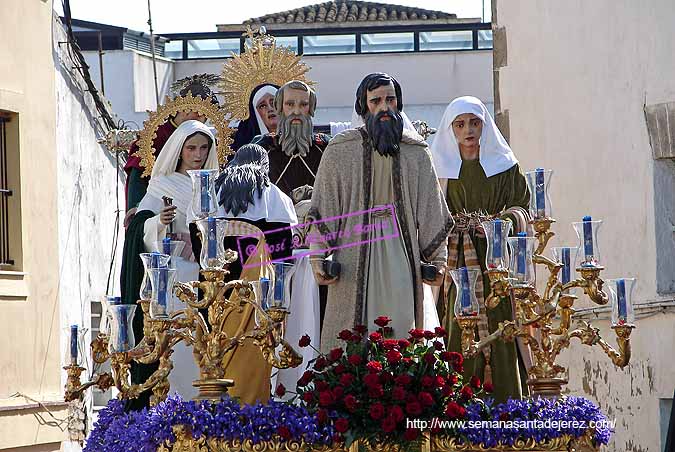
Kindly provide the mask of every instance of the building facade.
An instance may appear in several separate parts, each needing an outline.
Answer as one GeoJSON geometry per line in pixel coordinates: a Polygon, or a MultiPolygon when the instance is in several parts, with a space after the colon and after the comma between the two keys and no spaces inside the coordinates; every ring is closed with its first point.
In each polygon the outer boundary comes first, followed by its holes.
{"type": "MultiPolygon", "coordinates": [[[[493,2],[493,22],[495,29],[495,104],[501,128],[510,135],[510,143],[525,168],[545,167],[555,170],[551,185],[556,234],[552,246],[577,245],[577,238],[569,224],[587,215],[604,221],[599,238],[604,267],[603,278],[637,277],[635,296],[637,327],[632,334],[632,359],[624,371],[615,367],[598,347],[591,348],[574,341],[563,359],[569,370],[569,391],[595,399],[611,419],[617,420],[615,436],[607,450],[619,452],[664,451],[675,386],[675,366],[672,357],[675,340],[675,236],[673,232],[675,180],[674,150],[675,72],[671,23],[675,15],[675,4],[668,0],[657,0],[643,4],[629,1],[547,2],[527,0],[493,2]]],[[[614,345],[616,337],[610,327],[608,307],[594,307],[582,295],[580,307],[584,317],[600,328],[603,337],[614,345]]]]}

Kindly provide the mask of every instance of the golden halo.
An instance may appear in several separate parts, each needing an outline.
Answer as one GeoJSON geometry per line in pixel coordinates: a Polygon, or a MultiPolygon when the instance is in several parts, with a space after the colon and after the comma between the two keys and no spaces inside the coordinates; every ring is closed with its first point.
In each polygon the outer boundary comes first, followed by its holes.
{"type": "Polygon", "coordinates": [[[305,75],[310,69],[293,50],[288,47],[277,47],[273,36],[266,34],[264,27],[255,33],[248,25],[246,34],[251,40],[251,45],[247,45],[245,51],[239,55],[232,53],[232,59],[223,65],[221,81],[219,85],[224,101],[224,111],[230,114],[230,119],[246,120],[249,116],[249,101],[252,91],[258,86],[265,83],[270,83],[280,86],[292,80],[300,80],[311,86],[316,85],[312,80],[307,79],[305,75]]]}
{"type": "Polygon", "coordinates": [[[190,92],[185,97],[179,96],[172,100],[168,95],[164,104],[159,106],[156,112],[149,112],[149,116],[139,134],[138,146],[139,150],[134,154],[141,159],[141,165],[145,168],[142,177],[150,176],[155,162],[155,150],[153,146],[158,128],[177,113],[189,111],[198,113],[208,119],[216,129],[216,147],[219,164],[224,165],[227,161],[227,156],[234,153],[229,146],[233,143],[232,130],[228,125],[224,112],[218,105],[212,103],[210,99],[203,99],[199,97],[193,97],[190,92]]]}

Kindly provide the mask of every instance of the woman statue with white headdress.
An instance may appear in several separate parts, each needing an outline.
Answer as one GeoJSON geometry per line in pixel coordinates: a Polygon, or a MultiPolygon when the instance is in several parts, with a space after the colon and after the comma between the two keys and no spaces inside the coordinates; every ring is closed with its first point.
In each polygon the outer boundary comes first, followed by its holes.
{"type": "Polygon", "coordinates": [[[236,151],[243,145],[251,143],[256,136],[276,132],[278,120],[278,115],[275,109],[274,102],[274,98],[280,86],[269,83],[264,83],[254,88],[249,97],[249,115],[247,119],[240,121],[233,139],[232,149],[236,151]]]}
{"type": "MultiPolygon", "coordinates": [[[[513,314],[510,299],[503,299],[497,307],[485,313],[483,300],[489,295],[490,285],[486,269],[487,242],[479,222],[498,217],[512,222],[515,233],[527,227],[527,209],[530,195],[516,158],[484,104],[476,97],[464,96],[453,100],[447,108],[440,122],[431,150],[434,165],[449,209],[455,220],[455,227],[448,240],[448,269],[438,302],[439,315],[449,335],[449,349],[461,352],[461,330],[454,320],[454,304],[456,293],[449,270],[464,267],[480,269],[476,290],[481,308],[478,329],[479,337],[484,337],[497,329],[499,322],[512,319],[513,314]]],[[[519,398],[527,389],[524,384],[526,377],[525,366],[529,357],[527,350],[522,350],[513,343],[497,341],[489,348],[463,363],[466,376],[475,375],[494,384],[496,401],[503,402],[509,397],[519,398]]]]}
{"type": "MultiPolygon", "coordinates": [[[[122,303],[136,304],[144,271],[139,254],[156,251],[164,251],[158,247],[172,227],[172,239],[185,242],[181,256],[175,258],[176,277],[178,281],[193,281],[199,279],[199,266],[194,256],[190,238],[189,223],[192,192],[192,183],[187,170],[218,169],[218,162],[214,136],[207,126],[197,120],[188,120],[179,125],[163,146],[153,167],[147,191],[139,204],[137,212],[126,232],[121,273],[122,303]],[[164,197],[172,198],[172,205],[166,205],[164,197]]],[[[186,400],[196,395],[196,391],[191,385],[192,381],[198,379],[199,373],[191,353],[182,343],[175,347],[173,356],[174,368],[169,377],[172,392],[179,392],[186,400]]],[[[157,366],[132,363],[132,383],[142,383],[155,370],[157,366]]],[[[143,337],[143,318],[141,309],[137,309],[133,324],[136,342],[143,337]]],[[[138,400],[131,403],[132,409],[147,405],[149,395],[146,391],[138,400]]]]}

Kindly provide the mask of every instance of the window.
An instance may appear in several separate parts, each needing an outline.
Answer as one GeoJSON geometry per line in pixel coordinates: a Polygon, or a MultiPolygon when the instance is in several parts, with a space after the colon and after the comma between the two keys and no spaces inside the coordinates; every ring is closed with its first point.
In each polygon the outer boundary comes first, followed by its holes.
{"type": "Polygon", "coordinates": [[[232,52],[238,54],[240,50],[240,40],[237,38],[227,38],[225,39],[212,39],[190,40],[188,42],[188,51],[187,58],[217,58],[230,57],[232,52]]]}
{"type": "MultiPolygon", "coordinates": [[[[277,47],[289,48],[297,54],[298,48],[298,36],[285,36],[281,37],[275,36],[275,42],[277,47]]],[[[246,45],[248,48],[251,44],[250,38],[246,38],[246,45]]]]}
{"type": "Polygon", "coordinates": [[[175,59],[183,59],[183,40],[176,40],[174,41],[170,41],[165,44],[165,57],[175,59]]]}
{"type": "Polygon", "coordinates": [[[420,32],[419,41],[420,39],[420,51],[437,50],[454,50],[473,49],[473,34],[471,30],[458,30],[456,31],[446,31],[420,32]]]}
{"type": "Polygon", "coordinates": [[[342,53],[356,53],[356,35],[320,35],[316,36],[303,36],[303,53],[306,55],[329,54],[342,53]]]}
{"type": "Polygon", "coordinates": [[[414,51],[414,33],[410,32],[408,33],[385,33],[365,34],[361,35],[361,53],[380,52],[399,52],[414,51]]]}
{"type": "Polygon", "coordinates": [[[19,129],[18,118],[16,114],[0,111],[0,271],[20,271],[22,266],[21,243],[21,226],[20,195],[19,154],[18,150],[19,142],[18,135],[19,129]]]}
{"type": "Polygon", "coordinates": [[[493,39],[492,30],[478,30],[478,49],[493,49],[493,39]]]}

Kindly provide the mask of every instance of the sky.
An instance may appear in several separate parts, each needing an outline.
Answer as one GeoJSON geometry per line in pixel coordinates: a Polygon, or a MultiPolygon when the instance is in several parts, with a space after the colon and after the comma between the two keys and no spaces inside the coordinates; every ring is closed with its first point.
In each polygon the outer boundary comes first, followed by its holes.
{"type": "MultiPolygon", "coordinates": [[[[187,0],[150,0],[154,33],[209,32],[216,31],[216,24],[235,24],[251,18],[323,2],[323,0],[187,0]]],[[[69,0],[73,18],[129,28],[138,31],[148,31],[148,0],[69,0]]],[[[481,18],[483,5],[485,5],[486,22],[490,17],[490,0],[378,0],[374,2],[400,5],[454,13],[461,18],[481,18]]],[[[62,0],[53,0],[55,9],[59,14],[63,13],[62,0]]]]}

